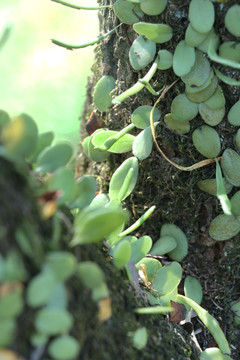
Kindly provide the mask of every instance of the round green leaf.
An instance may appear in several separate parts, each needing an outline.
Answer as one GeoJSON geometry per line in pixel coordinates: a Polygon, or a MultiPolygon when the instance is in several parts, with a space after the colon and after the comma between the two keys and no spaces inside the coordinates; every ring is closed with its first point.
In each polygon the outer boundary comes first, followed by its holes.
{"type": "Polygon", "coordinates": [[[218,85],[215,91],[211,97],[206,101],[204,103],[206,106],[212,110],[217,110],[222,109],[225,105],[225,98],[222,90],[220,86],[218,85]]]}
{"type": "MultiPolygon", "coordinates": [[[[210,179],[202,180],[198,181],[197,186],[203,191],[215,196],[217,196],[217,188],[216,179],[214,178],[215,179],[210,179]]],[[[233,187],[224,177],[223,179],[224,185],[226,193],[226,194],[230,193],[233,187]]]]}
{"type": "Polygon", "coordinates": [[[96,263],[89,261],[85,261],[78,264],[77,269],[77,274],[80,278],[83,285],[92,290],[95,288],[99,287],[104,281],[104,274],[102,270],[96,263]]]}
{"type": "Polygon", "coordinates": [[[186,122],[191,120],[195,118],[198,113],[198,104],[195,103],[189,100],[186,94],[178,94],[173,100],[171,106],[171,114],[173,119],[180,122],[186,122]]]}
{"type": "Polygon", "coordinates": [[[152,62],[156,53],[156,43],[152,41],[147,39],[141,35],[137,38],[136,38],[130,48],[129,54],[129,58],[131,66],[136,70],[140,70],[144,68],[150,63],[152,62]]]}
{"type": "Polygon", "coordinates": [[[216,89],[218,84],[218,81],[216,76],[212,76],[213,73],[212,72],[209,78],[201,87],[197,87],[193,88],[187,85],[185,91],[188,98],[192,101],[198,103],[204,102],[210,98],[212,96],[216,89]]]}
{"type": "Polygon", "coordinates": [[[220,139],[218,134],[216,130],[206,125],[204,125],[193,131],[192,138],[194,145],[200,154],[208,158],[213,158],[217,157],[219,153],[221,148],[220,139]]]}
{"type": "Polygon", "coordinates": [[[189,23],[185,33],[185,41],[187,45],[194,47],[196,47],[202,43],[206,38],[208,34],[209,33],[201,33],[197,31],[192,27],[191,23],[189,23]]]}
{"type": "Polygon", "coordinates": [[[109,195],[110,199],[116,199],[120,201],[124,200],[132,191],[135,186],[137,180],[138,172],[138,161],[136,157],[131,157],[124,161],[121,165],[114,173],[111,179],[109,186],[109,195]],[[128,182],[126,183],[127,176],[129,172],[133,168],[131,176],[128,182]]]}
{"type": "Polygon", "coordinates": [[[156,43],[163,43],[169,41],[172,37],[173,34],[172,29],[169,25],[165,24],[157,24],[142,22],[138,22],[133,25],[133,29],[139,34],[144,36],[148,39],[156,43]]]}
{"type": "Polygon", "coordinates": [[[234,214],[236,216],[240,216],[240,191],[237,191],[232,197],[230,200],[231,204],[231,210],[232,214],[234,214]]]}
{"type": "Polygon", "coordinates": [[[225,42],[220,45],[218,51],[219,49],[219,55],[223,58],[231,60],[236,62],[240,62],[240,43],[238,43],[234,41],[227,41],[229,42],[225,42]]]}
{"type": "Polygon", "coordinates": [[[16,321],[12,318],[8,318],[1,318],[0,323],[0,331],[1,335],[0,340],[0,347],[5,347],[9,346],[12,343],[16,326],[16,321]]]}
{"type": "Polygon", "coordinates": [[[129,261],[135,263],[139,262],[144,256],[148,253],[152,246],[152,239],[148,236],[142,236],[142,237],[137,239],[137,238],[132,239],[131,244],[130,242],[131,248],[131,256],[129,261]]]}
{"type": "Polygon", "coordinates": [[[102,129],[100,129],[96,131],[90,136],[86,137],[82,143],[83,150],[86,155],[92,160],[98,162],[99,162],[103,161],[107,159],[109,155],[109,153],[108,151],[104,151],[94,147],[94,146],[92,143],[92,139],[94,135],[98,132],[102,131],[102,129]]]}
{"type": "Polygon", "coordinates": [[[60,143],[50,147],[46,148],[39,156],[36,163],[37,167],[36,169],[37,171],[48,172],[53,172],[62,166],[65,166],[70,160],[73,154],[73,149],[71,145],[67,143],[60,143]]]}
{"type": "Polygon", "coordinates": [[[64,284],[65,283],[59,282],[57,282],[54,287],[51,296],[48,300],[46,304],[46,307],[57,308],[62,309],[66,309],[68,305],[68,299],[69,297],[68,290],[64,284]]]}
{"type": "Polygon", "coordinates": [[[90,204],[94,198],[98,188],[96,181],[96,179],[92,176],[87,175],[81,177],[77,179],[76,184],[75,198],[73,202],[71,202],[70,206],[71,210],[73,208],[78,208],[82,209],[90,204]]]}
{"type": "Polygon", "coordinates": [[[170,236],[174,238],[177,244],[176,248],[169,252],[168,255],[171,259],[176,261],[180,261],[187,255],[188,247],[188,242],[186,236],[181,229],[177,226],[173,224],[164,224],[161,229],[160,236],[160,237],[167,236],[165,235],[170,236]]]}
{"type": "Polygon", "coordinates": [[[75,178],[73,170],[69,168],[63,167],[61,167],[55,171],[49,179],[48,182],[47,187],[48,185],[48,190],[56,190],[60,192],[60,196],[57,200],[58,204],[61,205],[65,203],[68,203],[73,200],[75,193],[76,187],[75,182],[75,178]]]}
{"type": "Polygon", "coordinates": [[[180,41],[176,47],[173,57],[173,69],[176,75],[181,77],[189,73],[194,64],[195,60],[195,51],[193,47],[187,45],[183,39],[182,41],[180,41]]]}
{"type": "Polygon", "coordinates": [[[94,102],[97,108],[100,112],[108,111],[112,104],[112,98],[110,94],[110,92],[116,87],[115,80],[112,76],[105,75],[99,80],[95,86],[93,97],[94,98],[94,102]]]}
{"type": "Polygon", "coordinates": [[[238,100],[231,108],[228,114],[228,117],[227,117],[230,124],[236,126],[240,126],[240,100],[238,100]]]}
{"type": "Polygon", "coordinates": [[[137,157],[139,160],[143,160],[147,158],[151,153],[153,144],[153,140],[151,127],[150,126],[140,132],[135,138],[132,147],[133,155],[137,157]]]}
{"type": "Polygon", "coordinates": [[[181,280],[182,273],[182,269],[179,263],[175,261],[174,260],[171,264],[163,266],[163,267],[159,269],[155,276],[153,280],[153,288],[158,291],[159,295],[162,296],[167,294],[171,292],[177,287],[181,280]]]}
{"type": "Polygon", "coordinates": [[[240,186],[240,157],[235,151],[230,148],[227,148],[224,152],[222,156],[221,165],[222,170],[227,181],[231,183],[234,186],[240,186]]]}
{"type": "Polygon", "coordinates": [[[176,248],[177,244],[176,240],[171,236],[167,235],[160,237],[154,244],[150,252],[153,255],[158,255],[158,256],[167,254],[168,253],[174,249],[176,248]]]}
{"type": "Polygon", "coordinates": [[[200,304],[202,300],[203,295],[202,290],[201,284],[200,283],[197,279],[190,276],[188,276],[185,278],[184,285],[184,295],[193,300],[197,303],[200,304]]]}
{"type": "Polygon", "coordinates": [[[21,312],[23,308],[24,305],[22,295],[22,289],[17,289],[17,288],[5,294],[0,297],[0,318],[12,318],[18,316],[21,312]]]}
{"type": "Polygon", "coordinates": [[[215,110],[210,109],[205,103],[200,103],[199,106],[199,112],[202,118],[207,125],[214,126],[218,125],[222,120],[224,118],[225,112],[225,107],[215,110]]]}
{"type": "Polygon", "coordinates": [[[211,1],[209,0],[191,0],[189,7],[189,19],[193,28],[197,31],[201,33],[206,33],[210,31],[213,25],[215,17],[214,7],[211,1]]]}
{"type": "Polygon", "coordinates": [[[51,357],[56,360],[70,360],[76,357],[80,351],[80,347],[79,343],[76,339],[71,336],[67,335],[63,335],[59,337],[58,337],[51,341],[48,348],[48,352],[51,357]]]}
{"type": "Polygon", "coordinates": [[[30,159],[32,162],[35,161],[40,154],[45,148],[50,146],[51,145],[54,138],[54,133],[50,131],[49,132],[45,132],[41,134],[38,135],[37,144],[33,154],[31,154],[30,159]]]}
{"type": "Polygon", "coordinates": [[[169,69],[173,64],[173,56],[171,52],[163,49],[158,51],[158,66],[157,64],[158,69],[163,70],[169,69]]]}
{"type": "Polygon", "coordinates": [[[113,8],[114,12],[121,22],[127,24],[131,25],[139,21],[139,19],[143,17],[144,15],[140,8],[141,7],[137,4],[131,3],[130,1],[118,0],[114,3],[113,8]]]}
{"type": "Polygon", "coordinates": [[[167,0],[140,0],[140,5],[141,9],[145,14],[150,15],[158,15],[162,13],[167,5],[167,0]]]}
{"type": "MultiPolygon", "coordinates": [[[[144,129],[150,126],[150,115],[152,108],[152,106],[147,105],[143,105],[134,110],[134,111],[131,116],[131,120],[134,125],[138,128],[140,129],[144,129]]],[[[160,118],[161,114],[159,110],[156,108],[155,107],[153,114],[153,118],[154,122],[157,122],[160,118]]]]}
{"type": "Polygon", "coordinates": [[[44,308],[40,310],[37,313],[35,321],[35,326],[38,332],[51,336],[52,335],[56,335],[67,332],[70,330],[73,324],[73,318],[71,314],[67,311],[65,309],[49,308],[44,308]]]}
{"type": "Polygon", "coordinates": [[[236,4],[229,8],[224,19],[225,25],[229,32],[235,36],[238,37],[240,36],[240,24],[239,20],[240,16],[240,5],[236,4]]]}
{"type": "Polygon", "coordinates": [[[26,296],[28,305],[32,307],[38,307],[44,305],[45,305],[50,298],[52,294],[54,287],[56,283],[56,279],[53,272],[51,271],[44,271],[32,278],[27,288],[27,291],[26,296]]]}
{"type": "Polygon", "coordinates": [[[187,85],[191,87],[202,86],[208,79],[210,75],[210,64],[208,60],[203,54],[204,53],[196,49],[196,56],[194,64],[190,71],[185,75],[182,77],[182,81],[187,85]]]}
{"type": "Polygon", "coordinates": [[[134,332],[132,340],[133,341],[133,345],[136,349],[141,350],[145,347],[147,343],[148,337],[147,329],[144,327],[142,327],[140,328],[134,332]]]}
{"type": "Polygon", "coordinates": [[[164,118],[164,121],[166,124],[170,129],[175,131],[180,134],[185,134],[189,132],[190,130],[190,125],[188,121],[183,122],[183,121],[180,122],[173,119],[171,112],[170,114],[166,114],[164,118]]]}
{"type": "Polygon", "coordinates": [[[64,281],[72,275],[75,269],[76,260],[74,255],[72,253],[65,251],[52,251],[54,252],[49,252],[46,257],[46,265],[51,269],[54,274],[55,278],[59,281],[64,281]]]}
{"type": "Polygon", "coordinates": [[[7,125],[2,129],[2,141],[7,152],[11,156],[18,158],[23,158],[28,156],[32,154],[35,148],[37,143],[38,133],[38,129],[36,124],[34,120],[29,116],[25,114],[21,114],[21,115],[7,125]]]}
{"type": "Polygon", "coordinates": [[[102,208],[97,207],[84,210],[75,218],[74,227],[74,236],[71,244],[73,246],[78,244],[91,243],[100,241],[107,237],[112,233],[119,227],[122,226],[122,223],[126,223],[128,219],[128,212],[120,209],[102,208]]]}
{"type": "Polygon", "coordinates": [[[128,240],[123,240],[117,244],[113,251],[113,261],[115,266],[120,269],[121,268],[125,266],[129,261],[131,254],[131,246],[128,240]]]}
{"type": "Polygon", "coordinates": [[[233,215],[231,215],[221,214],[214,218],[210,225],[209,232],[210,235],[214,240],[223,241],[230,239],[237,234],[240,230],[240,218],[233,215]]]}

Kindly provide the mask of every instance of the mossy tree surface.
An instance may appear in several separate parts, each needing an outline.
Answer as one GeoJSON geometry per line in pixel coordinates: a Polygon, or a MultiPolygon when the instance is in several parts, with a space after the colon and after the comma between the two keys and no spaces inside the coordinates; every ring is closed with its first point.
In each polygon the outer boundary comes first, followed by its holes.
{"type": "MultiPolygon", "coordinates": [[[[136,219],[143,214],[146,209],[153,205],[158,206],[150,220],[140,228],[139,235],[149,234],[157,241],[162,224],[169,222],[180,226],[187,235],[189,242],[189,253],[182,263],[185,271],[184,276],[190,274],[198,278],[202,284],[204,292],[203,305],[207,310],[215,316],[232,344],[237,347],[237,337],[239,333],[232,325],[232,316],[229,311],[231,302],[239,296],[239,260],[238,246],[240,238],[239,234],[225,243],[214,241],[209,234],[209,226],[213,218],[222,211],[217,198],[202,192],[197,185],[198,180],[215,178],[215,164],[190,172],[185,172],[177,170],[164,160],[157,151],[153,150],[150,157],[140,162],[139,176],[134,192],[126,202],[126,207],[133,210],[136,219]]],[[[89,81],[88,96],[84,119],[87,119],[94,107],[92,96],[95,84],[104,75],[110,75],[116,79],[117,87],[113,96],[120,94],[137,82],[138,79],[143,77],[152,64],[143,70],[137,72],[131,68],[128,55],[130,47],[137,36],[131,25],[123,24],[111,37],[104,40],[95,50],[96,60],[92,69],[95,76],[89,81]]],[[[167,156],[179,164],[188,166],[204,159],[196,150],[192,142],[192,131],[204,124],[199,114],[192,122],[190,133],[186,135],[180,135],[170,130],[162,120],[156,130],[158,142],[167,156]]],[[[143,21],[154,23],[165,23],[173,27],[173,36],[170,41],[160,47],[173,52],[178,42],[184,38],[188,22],[188,12],[189,2],[175,1],[169,1],[165,11],[159,16],[145,16],[143,21]]],[[[134,96],[126,99],[122,104],[115,106],[108,112],[99,114],[104,121],[104,126],[110,129],[119,130],[130,123],[130,116],[137,107],[144,105],[152,106],[157,99],[144,89],[134,96]]],[[[88,167],[88,171],[97,174],[101,183],[102,189],[105,189],[113,171],[126,157],[122,155],[111,155],[107,165],[99,163],[92,164],[88,167]]],[[[219,35],[221,42],[233,40],[233,36],[227,31],[224,25],[224,18],[227,11],[237,1],[229,1],[225,4],[214,2],[215,14],[214,28],[219,35]]],[[[221,139],[221,152],[228,147],[234,147],[233,139],[236,129],[227,122],[227,114],[216,129],[221,139]]],[[[172,100],[178,95],[184,92],[184,85],[182,81],[178,81],[157,106],[163,115],[170,112],[172,100]]],[[[219,81],[226,99],[226,115],[232,106],[239,98],[239,87],[231,86],[219,81]]],[[[154,77],[153,87],[159,89],[164,85],[170,84],[178,77],[170,70],[158,71],[154,77]]],[[[119,23],[111,10],[105,8],[99,15],[101,29],[103,33],[119,23]]],[[[203,347],[215,345],[208,333],[203,331],[199,338],[200,343],[203,347]]],[[[240,71],[221,65],[216,67],[230,77],[237,77],[240,71]]],[[[114,1],[102,1],[101,4],[113,4],[114,1]]],[[[235,357],[233,349],[233,358],[238,359],[237,350],[235,357]]]]}

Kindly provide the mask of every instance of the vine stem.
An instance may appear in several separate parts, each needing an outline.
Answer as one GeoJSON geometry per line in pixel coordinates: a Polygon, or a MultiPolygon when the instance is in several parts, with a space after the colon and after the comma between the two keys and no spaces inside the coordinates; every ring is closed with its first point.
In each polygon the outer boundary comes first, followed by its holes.
{"type": "Polygon", "coordinates": [[[192,171],[207,165],[213,163],[217,160],[217,161],[221,160],[222,157],[215,158],[211,159],[207,159],[199,162],[190,166],[185,167],[178,164],[169,159],[164,153],[158,144],[157,139],[156,141],[156,136],[154,124],[153,115],[156,105],[162,100],[167,92],[179,79],[177,79],[171,84],[165,87],[165,88],[160,96],[155,103],[150,113],[150,123],[153,139],[154,142],[157,149],[163,158],[176,168],[183,171],[192,171]]]}
{"type": "MultiPolygon", "coordinates": [[[[98,36],[98,38],[90,42],[84,44],[76,45],[67,44],[62,42],[55,39],[51,39],[52,42],[57,45],[61,47],[63,47],[69,50],[84,48],[85,47],[94,45],[111,34],[118,28],[123,24],[119,24],[108,32],[103,35],[98,36]]],[[[51,0],[54,1],[56,0],[51,0]]]]}
{"type": "Polygon", "coordinates": [[[52,0],[52,1],[68,7],[79,10],[96,10],[108,8],[112,8],[112,5],[105,5],[94,7],[90,7],[80,6],[73,4],[67,2],[62,0],[52,0]]]}

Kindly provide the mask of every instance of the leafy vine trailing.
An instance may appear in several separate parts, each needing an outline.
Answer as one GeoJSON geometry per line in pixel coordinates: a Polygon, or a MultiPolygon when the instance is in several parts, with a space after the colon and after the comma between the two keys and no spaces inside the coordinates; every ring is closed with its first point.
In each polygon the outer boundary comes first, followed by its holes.
{"type": "MultiPolygon", "coordinates": [[[[53,133],[38,134],[38,129],[32,118],[24,113],[12,121],[4,110],[0,111],[0,160],[10,164],[25,174],[31,173],[31,181],[36,193],[38,208],[43,222],[53,219],[53,232],[47,244],[41,242],[25,224],[18,224],[14,234],[17,246],[0,256],[0,348],[6,351],[16,341],[15,336],[19,324],[17,320],[26,307],[31,309],[33,316],[31,321],[32,333],[29,339],[32,347],[56,360],[73,359],[81,355],[81,344],[71,333],[75,320],[68,308],[68,280],[75,276],[91,293],[91,297],[98,306],[98,321],[103,322],[111,318],[111,303],[109,290],[102,270],[94,261],[78,261],[70,249],[104,240],[104,244],[116,267],[125,270],[128,277],[138,290],[145,292],[150,306],[133,309],[137,314],[170,313],[170,319],[180,306],[184,314],[178,322],[190,319],[194,310],[213,336],[218,346],[201,351],[200,360],[230,359],[231,350],[223,332],[215,319],[201,307],[202,289],[197,279],[187,276],[184,282],[184,296],[177,292],[182,276],[182,268],[180,263],[188,252],[188,238],[178,226],[167,223],[162,225],[159,239],[153,243],[151,237],[147,235],[138,238],[132,234],[154,213],[155,206],[151,207],[132,225],[126,226],[131,216],[122,203],[133,191],[137,181],[139,162],[150,156],[154,142],[165,159],[180,170],[190,171],[216,161],[216,179],[200,181],[198,187],[219,197],[224,213],[217,216],[210,225],[210,235],[216,240],[228,240],[240,231],[239,191],[229,200],[227,194],[234,186],[240,186],[239,174],[240,158],[237,152],[228,147],[219,158],[221,147],[219,135],[213,127],[221,122],[225,113],[225,97],[217,79],[237,87],[238,82],[227,77],[210,64],[209,60],[239,69],[239,44],[219,44],[219,39],[214,29],[214,4],[209,0],[191,0],[189,6],[189,22],[184,39],[179,42],[173,54],[165,49],[156,50],[158,45],[169,41],[174,34],[170,25],[149,23],[140,21],[145,15],[152,16],[161,14],[168,7],[167,0],[118,0],[108,7],[114,11],[121,24],[91,43],[80,45],[69,45],[53,39],[54,44],[71,49],[92,45],[113,33],[122,23],[132,25],[137,36],[130,49],[129,58],[131,65],[137,72],[152,63],[146,75],[122,94],[114,95],[116,86],[114,77],[105,75],[98,81],[94,91],[94,103],[99,112],[105,112],[146,88],[152,95],[160,97],[153,106],[145,105],[138,107],[131,116],[131,124],[118,132],[102,128],[96,130],[82,142],[83,151],[91,159],[98,162],[106,160],[110,153],[123,153],[132,151],[134,156],[128,158],[115,171],[110,180],[108,193],[97,194],[98,187],[95,178],[91,176],[76,177],[74,169],[76,162],[71,145],[64,143],[52,145],[53,133]],[[190,122],[199,113],[206,124],[193,131],[193,143],[199,153],[208,159],[189,167],[182,167],[168,159],[157,144],[155,133],[161,114],[156,106],[173,83],[160,90],[154,90],[150,82],[158,70],[167,70],[172,69],[185,85],[185,92],[174,98],[171,107],[171,113],[165,114],[164,121],[169,128],[183,135],[190,131],[190,122]],[[59,244],[61,216],[67,227],[70,216],[74,218],[72,239],[64,252],[59,244]],[[34,263],[35,273],[31,273],[23,261],[27,257],[34,263]],[[142,130],[136,137],[128,133],[135,128],[142,130]],[[163,256],[167,256],[171,263],[158,260],[163,256]],[[61,207],[68,208],[69,216],[64,214],[61,207]]],[[[240,5],[232,5],[225,16],[225,26],[235,37],[240,35],[239,24],[235,16],[240,13],[240,5]]],[[[148,336],[146,328],[142,327],[131,334],[133,346],[140,350],[147,344],[148,336]]],[[[228,114],[228,120],[231,125],[239,126],[239,101],[233,105],[228,114]]],[[[232,305],[237,326],[240,316],[240,301],[232,305]]],[[[57,3],[77,9],[83,8],[58,0],[52,0],[57,3]]],[[[236,147],[239,151],[239,133],[235,138],[236,147]]],[[[6,231],[1,223],[1,232],[6,231]]]]}

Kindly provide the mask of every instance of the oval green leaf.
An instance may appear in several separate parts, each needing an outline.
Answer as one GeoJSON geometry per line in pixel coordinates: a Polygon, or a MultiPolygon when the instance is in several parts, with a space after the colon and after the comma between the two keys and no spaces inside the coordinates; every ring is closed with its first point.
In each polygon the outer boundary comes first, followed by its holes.
{"type": "Polygon", "coordinates": [[[195,118],[198,113],[198,104],[195,103],[189,100],[186,94],[178,94],[173,100],[171,106],[171,114],[173,119],[180,122],[186,122],[191,120],[195,118]]]}
{"type": "Polygon", "coordinates": [[[206,33],[210,31],[213,25],[215,17],[214,7],[211,1],[209,0],[191,0],[189,7],[189,19],[191,23],[191,24],[195,30],[201,33],[206,33]]]}
{"type": "Polygon", "coordinates": [[[210,225],[209,232],[210,236],[215,240],[220,241],[224,241],[230,239],[237,234],[240,230],[240,220],[239,216],[238,218],[233,215],[220,214],[215,218],[213,220],[210,225]]]}
{"type": "Polygon", "coordinates": [[[154,244],[150,252],[153,255],[158,255],[156,256],[164,255],[176,248],[177,244],[176,240],[171,236],[167,235],[160,237],[154,244]]]}
{"type": "Polygon", "coordinates": [[[76,273],[81,280],[83,284],[83,285],[92,290],[99,287],[104,281],[104,274],[102,270],[99,266],[99,265],[91,261],[85,261],[78,264],[76,271],[76,273]]]}
{"type": "Polygon", "coordinates": [[[73,318],[71,314],[67,311],[65,309],[49,308],[44,308],[40,310],[37,313],[35,321],[35,326],[37,330],[38,331],[43,334],[50,335],[48,336],[56,335],[67,332],[70,330],[73,324],[73,318]]]}
{"type": "Polygon", "coordinates": [[[150,126],[140,132],[135,138],[132,147],[133,155],[137,157],[139,160],[143,160],[147,158],[151,153],[153,144],[153,140],[151,127],[150,126]]]}
{"type": "Polygon", "coordinates": [[[152,246],[152,241],[151,237],[147,236],[143,236],[140,238],[133,238],[131,242],[130,241],[131,249],[131,256],[129,261],[135,263],[139,262],[144,256],[148,253],[152,246]]]}
{"type": "Polygon", "coordinates": [[[141,35],[136,39],[135,39],[133,43],[130,48],[129,54],[129,58],[131,66],[136,70],[140,70],[144,68],[150,63],[152,62],[156,53],[156,46],[155,42],[152,41],[147,39],[141,35]]]}
{"type": "Polygon", "coordinates": [[[61,336],[56,338],[51,341],[48,347],[48,352],[51,357],[56,360],[70,360],[76,357],[80,351],[80,347],[79,343],[76,339],[69,335],[63,335],[61,336]]]}
{"type": "Polygon", "coordinates": [[[238,37],[240,36],[240,24],[239,20],[240,16],[240,5],[236,4],[229,8],[224,19],[225,25],[229,32],[235,36],[238,37]]]}
{"type": "Polygon", "coordinates": [[[114,3],[113,8],[114,12],[121,22],[127,24],[131,25],[139,21],[139,19],[143,17],[144,15],[140,8],[141,7],[137,4],[131,3],[129,0],[128,2],[123,0],[118,0],[114,3]]]}
{"type": "Polygon", "coordinates": [[[195,51],[193,47],[187,45],[183,39],[182,41],[180,41],[176,47],[173,57],[173,68],[174,72],[177,76],[181,77],[189,73],[194,64],[195,60],[195,51]]]}
{"type": "Polygon", "coordinates": [[[47,302],[50,298],[53,292],[54,287],[57,281],[53,272],[46,270],[48,271],[43,271],[31,279],[31,280],[27,288],[26,298],[27,300],[28,305],[32,307],[38,307],[46,304],[47,302]]]}
{"type": "Polygon", "coordinates": [[[131,246],[128,240],[123,240],[117,244],[113,251],[113,261],[115,266],[120,269],[127,265],[128,261],[129,262],[131,254],[131,246]]]}
{"type": "Polygon", "coordinates": [[[240,126],[240,100],[238,100],[231,108],[228,114],[227,119],[228,117],[228,122],[232,125],[236,126],[240,126]]]}
{"type": "Polygon", "coordinates": [[[140,0],[140,5],[141,9],[145,14],[153,16],[154,15],[158,15],[162,13],[163,12],[167,5],[167,0],[140,0]]]}
{"type": "Polygon", "coordinates": [[[172,37],[173,33],[172,29],[169,25],[165,24],[157,24],[142,22],[138,22],[133,25],[133,29],[139,34],[144,36],[148,39],[156,43],[163,43],[169,41],[172,37]]]}
{"type": "Polygon", "coordinates": [[[182,269],[179,263],[174,261],[171,264],[163,266],[163,267],[159,269],[154,278],[153,281],[152,285],[154,289],[158,292],[160,296],[163,296],[171,292],[177,287],[181,280],[182,273],[182,269]]]}
{"type": "MultiPolygon", "coordinates": [[[[144,129],[150,126],[150,115],[152,108],[152,106],[147,105],[143,105],[134,110],[134,111],[131,116],[131,120],[134,125],[138,128],[140,129],[144,129]]],[[[161,114],[159,110],[156,108],[155,107],[153,114],[153,118],[154,122],[157,122],[160,118],[161,114]]]]}
{"type": "Polygon", "coordinates": [[[222,156],[221,165],[222,170],[228,182],[229,182],[234,186],[240,186],[240,157],[235,151],[230,148],[227,148],[224,152],[222,156]]]}
{"type": "Polygon", "coordinates": [[[108,111],[112,104],[112,98],[110,94],[110,92],[116,87],[115,80],[112,76],[105,75],[98,81],[95,87],[93,95],[94,102],[97,108],[100,112],[103,112],[108,111]]]}
{"type": "Polygon", "coordinates": [[[163,70],[169,69],[173,64],[173,55],[170,51],[162,49],[164,50],[158,50],[158,66],[157,64],[158,69],[163,70]]]}
{"type": "Polygon", "coordinates": [[[76,260],[74,255],[72,253],[64,251],[52,251],[54,252],[49,252],[46,257],[46,263],[45,263],[52,271],[55,277],[58,281],[64,281],[70,277],[73,273],[75,269],[76,260]]]}
{"type": "Polygon", "coordinates": [[[204,125],[194,130],[194,131],[192,135],[192,139],[195,147],[201,155],[202,155],[208,158],[213,158],[217,157],[219,153],[221,148],[220,139],[218,134],[216,130],[206,125],[204,125]]]}
{"type": "Polygon", "coordinates": [[[47,172],[53,172],[62,166],[65,166],[69,162],[72,157],[73,153],[73,149],[71,145],[67,143],[60,143],[48,148],[47,148],[41,153],[37,159],[36,166],[37,166],[36,171],[47,172]]]}
{"type": "Polygon", "coordinates": [[[174,120],[171,113],[170,114],[166,114],[164,117],[164,121],[168,127],[172,130],[173,130],[182,135],[188,133],[190,130],[190,125],[188,121],[185,122],[181,121],[181,122],[174,120]]]}
{"type": "Polygon", "coordinates": [[[188,242],[186,236],[182,230],[177,226],[173,224],[164,224],[161,229],[160,233],[160,237],[166,236],[166,235],[170,236],[174,238],[177,244],[176,248],[174,249],[170,252],[168,254],[171,259],[176,261],[180,261],[187,255],[188,249],[188,242]]]}

